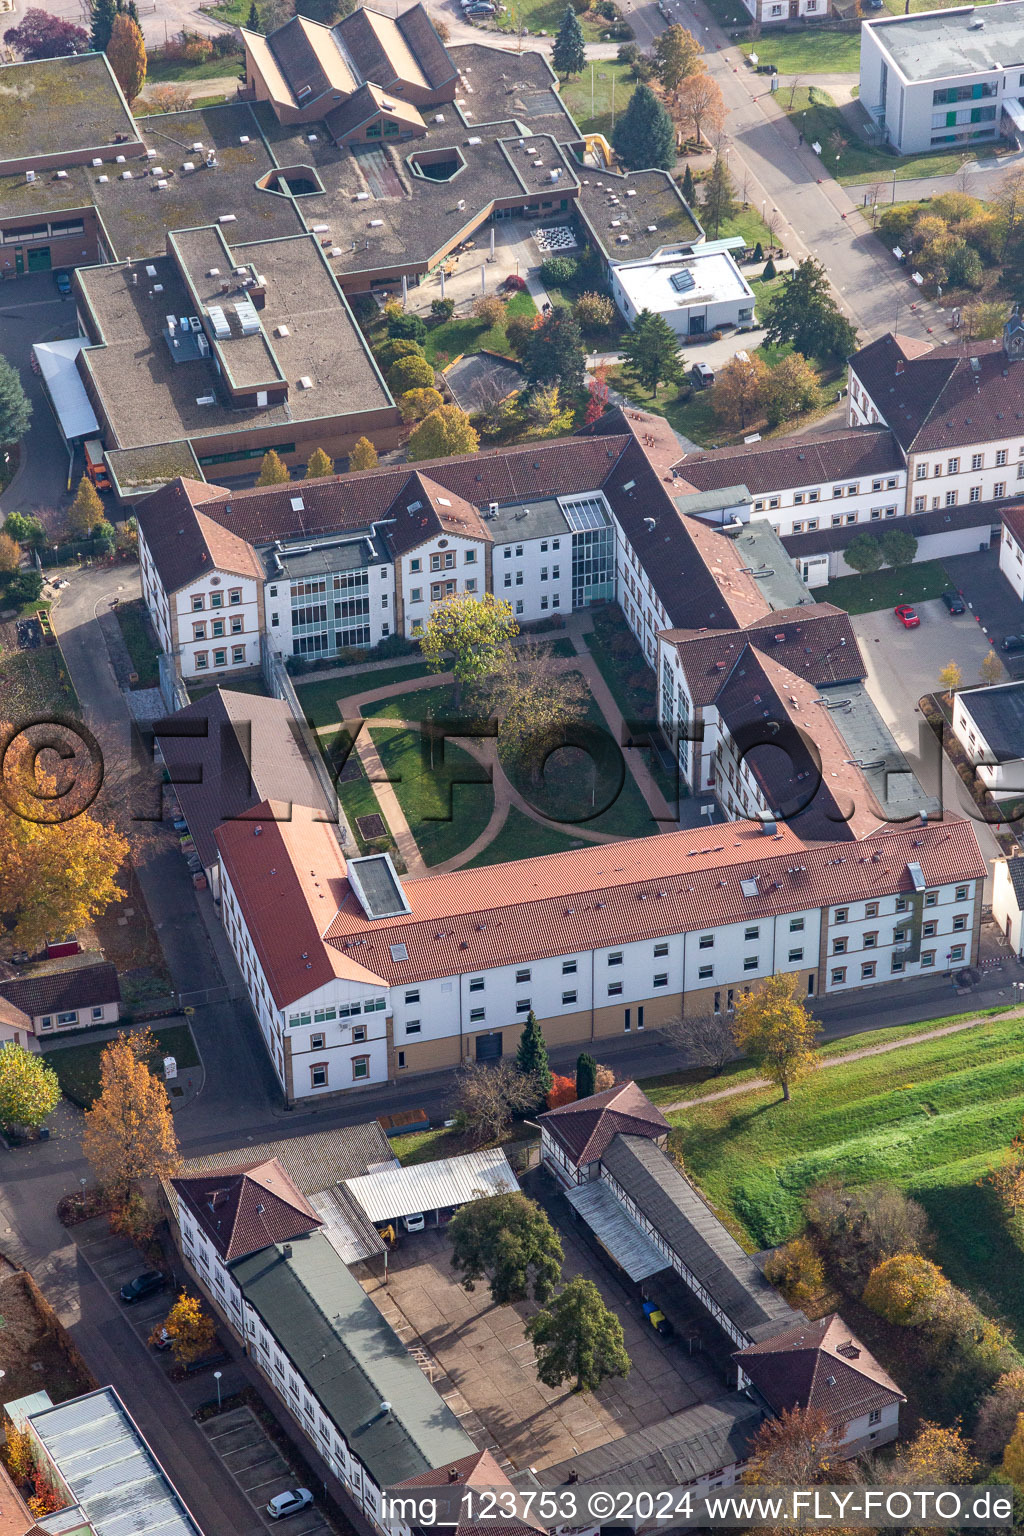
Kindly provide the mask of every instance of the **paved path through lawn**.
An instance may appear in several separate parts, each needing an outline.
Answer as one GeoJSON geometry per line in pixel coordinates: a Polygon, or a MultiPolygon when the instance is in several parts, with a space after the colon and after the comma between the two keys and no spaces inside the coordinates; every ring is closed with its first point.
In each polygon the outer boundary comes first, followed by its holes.
{"type": "MultiPolygon", "coordinates": [[[[818,1070],[824,1069],[868,1057],[887,1053],[932,1039],[974,1028],[993,1021],[987,1017],[975,1017],[894,1040],[824,1058],[819,1061],[818,1070]]],[[[774,1086],[767,1078],[757,1078],[699,1097],[658,1106],[663,1115],[774,1086]]],[[[1001,1017],[1021,1017],[1021,1010],[1011,1010],[1001,1017]]]]}

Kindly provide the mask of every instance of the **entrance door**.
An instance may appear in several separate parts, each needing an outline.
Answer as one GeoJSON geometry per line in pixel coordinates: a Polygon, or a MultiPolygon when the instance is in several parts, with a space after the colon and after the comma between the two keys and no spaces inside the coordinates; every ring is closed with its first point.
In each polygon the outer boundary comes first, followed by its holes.
{"type": "Polygon", "coordinates": [[[50,248],[46,246],[30,247],[28,251],[28,272],[50,271],[52,265],[50,248]]]}
{"type": "Polygon", "coordinates": [[[25,269],[24,260],[24,251],[19,247],[15,252],[16,268],[16,274],[23,274],[25,269]]]}
{"type": "Polygon", "coordinates": [[[502,1035],[499,1031],[494,1033],[477,1036],[475,1044],[476,1050],[476,1061],[481,1062],[498,1061],[502,1056],[502,1035]]]}

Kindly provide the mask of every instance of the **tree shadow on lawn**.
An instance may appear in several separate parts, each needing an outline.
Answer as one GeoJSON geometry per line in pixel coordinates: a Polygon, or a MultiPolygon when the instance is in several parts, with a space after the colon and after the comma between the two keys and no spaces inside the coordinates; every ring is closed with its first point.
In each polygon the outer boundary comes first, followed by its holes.
{"type": "Polygon", "coordinates": [[[988,1183],[973,1183],[956,1186],[938,1186],[909,1191],[924,1207],[937,1238],[934,1257],[952,1283],[967,1291],[985,1312],[1005,1322],[1013,1334],[1018,1348],[1024,1348],[1024,1250],[1006,1217],[997,1193],[988,1183]]]}

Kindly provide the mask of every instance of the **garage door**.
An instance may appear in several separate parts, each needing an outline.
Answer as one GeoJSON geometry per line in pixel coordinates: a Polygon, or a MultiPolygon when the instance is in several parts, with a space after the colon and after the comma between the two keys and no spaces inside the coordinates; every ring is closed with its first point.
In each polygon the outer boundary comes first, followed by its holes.
{"type": "Polygon", "coordinates": [[[49,246],[29,247],[27,252],[29,272],[47,271],[51,269],[51,252],[49,246]]]}
{"type": "Polygon", "coordinates": [[[476,1036],[476,1060],[480,1062],[495,1061],[502,1058],[502,1036],[500,1032],[476,1036]]]}

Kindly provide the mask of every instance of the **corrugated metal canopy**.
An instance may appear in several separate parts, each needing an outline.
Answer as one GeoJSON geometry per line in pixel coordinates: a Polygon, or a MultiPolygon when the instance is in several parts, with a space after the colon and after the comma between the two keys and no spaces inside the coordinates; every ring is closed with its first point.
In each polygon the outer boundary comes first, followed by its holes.
{"type": "Polygon", "coordinates": [[[408,1167],[393,1167],[345,1181],[345,1186],[373,1222],[389,1221],[417,1213],[427,1213],[461,1206],[472,1201],[514,1191],[519,1187],[513,1171],[501,1150],[486,1150],[408,1167]]]}
{"type": "Polygon", "coordinates": [[[566,1198],[591,1229],[600,1244],[633,1281],[641,1281],[670,1267],[669,1262],[642,1231],[604,1183],[594,1180],[566,1190],[566,1198]]]}
{"type": "Polygon", "coordinates": [[[64,437],[68,441],[99,434],[100,428],[83,382],[77,370],[76,359],[79,352],[87,343],[83,337],[34,344],[33,349],[64,437]]]}

